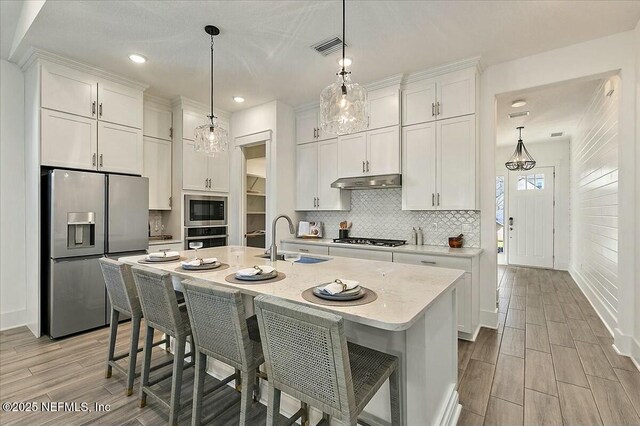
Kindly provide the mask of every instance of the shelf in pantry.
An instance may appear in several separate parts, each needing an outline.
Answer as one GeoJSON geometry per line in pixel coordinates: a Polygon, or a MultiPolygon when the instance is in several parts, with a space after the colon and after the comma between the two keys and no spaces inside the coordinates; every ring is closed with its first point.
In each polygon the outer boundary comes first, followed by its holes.
{"type": "Polygon", "coordinates": [[[251,192],[247,192],[246,195],[255,196],[266,197],[266,194],[264,193],[251,192]]]}
{"type": "Polygon", "coordinates": [[[257,178],[266,179],[266,176],[258,175],[259,174],[246,173],[247,178],[248,177],[257,178]]]}
{"type": "Polygon", "coordinates": [[[246,214],[251,215],[264,215],[267,213],[265,212],[248,212],[250,211],[246,212],[246,214]]]}
{"type": "Polygon", "coordinates": [[[248,233],[247,232],[246,237],[250,238],[251,237],[264,237],[267,235],[264,233],[254,232],[252,233],[248,233]]]}

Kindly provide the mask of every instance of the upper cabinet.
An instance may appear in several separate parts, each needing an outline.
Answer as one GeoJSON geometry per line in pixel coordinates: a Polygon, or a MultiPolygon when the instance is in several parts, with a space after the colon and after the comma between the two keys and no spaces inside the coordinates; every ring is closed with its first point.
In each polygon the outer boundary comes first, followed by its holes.
{"type": "Polygon", "coordinates": [[[473,67],[443,75],[430,79],[407,84],[402,92],[402,125],[405,126],[466,115],[475,113],[476,105],[476,71],[473,67]]]}
{"type": "Polygon", "coordinates": [[[96,118],[98,105],[97,104],[97,97],[98,85],[96,77],[87,74],[73,69],[54,64],[42,65],[41,76],[41,107],[58,111],[90,118],[96,118]]]}
{"type": "Polygon", "coordinates": [[[296,142],[299,144],[335,138],[337,136],[324,132],[320,127],[320,121],[319,108],[315,108],[313,109],[299,113],[296,117],[296,142]]]}
{"type": "Polygon", "coordinates": [[[95,119],[42,108],[41,112],[40,125],[41,164],[45,165],[90,170],[97,170],[98,135],[97,128],[97,123],[95,119]]]}
{"type": "Polygon", "coordinates": [[[143,143],[142,130],[126,126],[104,122],[98,122],[98,170],[108,172],[131,174],[141,174],[143,167],[143,143]]]}
{"type": "Polygon", "coordinates": [[[143,96],[142,91],[134,89],[115,83],[106,81],[98,83],[98,119],[109,123],[118,124],[139,129],[142,129],[143,123],[143,96]]]}
{"type": "Polygon", "coordinates": [[[169,102],[160,99],[145,96],[143,115],[143,147],[143,175],[149,179],[149,210],[171,210],[172,206],[172,144],[173,114],[169,102]]]}
{"type": "Polygon", "coordinates": [[[361,176],[400,173],[400,136],[399,126],[393,126],[365,132],[342,136],[338,138],[339,151],[338,156],[338,171],[339,177],[357,177],[361,176]]]}
{"type": "Polygon", "coordinates": [[[172,112],[170,106],[162,107],[145,101],[143,112],[143,136],[166,140],[172,140],[173,127],[172,112]]]}
{"type": "Polygon", "coordinates": [[[196,128],[202,125],[209,123],[208,112],[197,111],[183,110],[182,116],[183,118],[183,138],[191,141],[195,141],[195,132],[196,128]]]}
{"type": "Polygon", "coordinates": [[[370,91],[368,94],[369,112],[369,123],[368,130],[378,129],[380,128],[398,125],[400,122],[400,96],[397,86],[384,88],[370,91]]]}

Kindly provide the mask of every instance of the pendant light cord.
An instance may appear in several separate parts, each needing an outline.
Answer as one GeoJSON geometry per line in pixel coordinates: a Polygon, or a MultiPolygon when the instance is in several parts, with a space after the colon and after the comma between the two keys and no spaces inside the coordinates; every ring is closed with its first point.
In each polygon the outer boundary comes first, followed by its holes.
{"type": "Polygon", "coordinates": [[[343,44],[342,49],[342,66],[343,78],[344,80],[345,64],[345,43],[346,45],[345,39],[346,25],[345,27],[346,4],[346,0],[343,0],[342,17],[342,30],[343,36],[342,40],[343,44]]]}
{"type": "Polygon", "coordinates": [[[214,38],[212,34],[211,37],[211,47],[210,68],[210,117],[212,124],[214,115],[213,110],[213,95],[214,97],[213,88],[213,66],[214,44],[214,38]]]}

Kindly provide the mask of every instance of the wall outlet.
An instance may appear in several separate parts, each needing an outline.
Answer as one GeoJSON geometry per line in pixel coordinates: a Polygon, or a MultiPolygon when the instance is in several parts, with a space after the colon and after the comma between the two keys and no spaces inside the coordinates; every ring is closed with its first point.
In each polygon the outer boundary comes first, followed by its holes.
{"type": "Polygon", "coordinates": [[[430,230],[433,231],[438,231],[438,224],[439,223],[436,222],[432,223],[431,228],[430,230]]]}
{"type": "Polygon", "coordinates": [[[464,224],[462,224],[461,229],[462,233],[465,234],[472,232],[472,225],[468,223],[464,224]]]}

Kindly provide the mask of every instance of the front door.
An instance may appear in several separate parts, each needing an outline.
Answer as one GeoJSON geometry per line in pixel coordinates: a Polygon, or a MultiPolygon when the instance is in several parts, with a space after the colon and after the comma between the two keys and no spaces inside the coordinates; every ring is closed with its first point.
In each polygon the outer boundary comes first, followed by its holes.
{"type": "Polygon", "coordinates": [[[505,224],[508,228],[509,243],[508,248],[509,256],[508,260],[509,264],[549,268],[554,268],[554,245],[553,241],[554,229],[554,167],[537,167],[528,171],[517,171],[509,172],[509,214],[505,224]]]}

